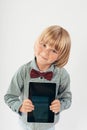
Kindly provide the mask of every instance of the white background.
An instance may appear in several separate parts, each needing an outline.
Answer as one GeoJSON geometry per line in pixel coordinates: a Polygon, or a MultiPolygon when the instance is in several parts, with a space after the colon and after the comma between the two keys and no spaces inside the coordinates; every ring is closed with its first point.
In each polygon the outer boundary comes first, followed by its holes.
{"type": "Polygon", "coordinates": [[[65,66],[69,73],[70,73],[71,81],[71,89],[73,97],[72,100],[72,105],[69,109],[62,112],[61,114],[59,123],[56,126],[56,130],[86,130],[87,128],[86,124],[87,122],[87,80],[86,76],[87,72],[87,56],[86,58],[87,52],[87,44],[86,46],[87,38],[87,7],[86,0],[71,0],[73,1],[67,0],[0,0],[0,130],[21,130],[21,129],[18,124],[18,116],[8,108],[9,107],[5,104],[3,99],[5,94],[7,90],[11,79],[13,75],[16,71],[21,65],[26,63],[32,59],[34,54],[33,51],[33,46],[35,41],[38,36],[42,31],[42,30],[48,26],[56,24],[62,26],[68,30],[71,36],[72,43],[72,47],[70,56],[69,63],[65,66]]]}

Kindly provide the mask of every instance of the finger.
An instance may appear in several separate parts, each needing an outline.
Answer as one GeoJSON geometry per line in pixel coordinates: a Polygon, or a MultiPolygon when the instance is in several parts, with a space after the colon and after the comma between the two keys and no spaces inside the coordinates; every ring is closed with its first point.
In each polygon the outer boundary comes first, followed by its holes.
{"type": "Polygon", "coordinates": [[[55,108],[53,109],[49,109],[52,111],[60,111],[60,108],[55,108]]]}
{"type": "Polygon", "coordinates": [[[31,111],[35,109],[31,107],[25,107],[24,109],[27,111],[31,111]]]}
{"type": "Polygon", "coordinates": [[[26,101],[24,101],[23,104],[25,106],[29,106],[27,105],[34,106],[32,102],[28,100],[26,101]]]}
{"type": "Polygon", "coordinates": [[[50,105],[51,110],[52,109],[56,108],[60,108],[60,104],[56,103],[58,104],[54,104],[50,105]]]}
{"type": "Polygon", "coordinates": [[[51,107],[60,107],[60,104],[53,104],[51,105],[49,106],[51,107]]]}
{"type": "Polygon", "coordinates": [[[33,104],[31,100],[30,99],[26,99],[25,98],[24,103],[28,103],[33,104]]]}
{"type": "Polygon", "coordinates": [[[59,110],[61,108],[59,107],[50,107],[50,110],[59,110]]]}
{"type": "Polygon", "coordinates": [[[29,103],[23,103],[23,106],[27,107],[31,106],[29,107],[34,107],[34,105],[29,103]]]}
{"type": "Polygon", "coordinates": [[[53,101],[52,101],[51,105],[56,104],[54,103],[59,103],[60,101],[56,99],[53,101]]]}
{"type": "Polygon", "coordinates": [[[28,105],[30,106],[24,106],[25,109],[30,109],[34,110],[34,106],[28,105]]]}
{"type": "Polygon", "coordinates": [[[59,112],[60,111],[53,110],[52,112],[56,113],[55,114],[59,112]]]}
{"type": "Polygon", "coordinates": [[[21,112],[27,113],[28,112],[32,112],[34,110],[30,109],[23,109],[23,111],[21,112]]]}
{"type": "Polygon", "coordinates": [[[35,109],[29,106],[30,107],[24,107],[26,106],[22,107],[22,111],[25,112],[30,112],[34,110],[35,109]]]}
{"type": "Polygon", "coordinates": [[[60,107],[58,106],[50,106],[50,110],[54,112],[59,112],[60,111],[60,107]]]}
{"type": "Polygon", "coordinates": [[[25,109],[31,109],[29,108],[34,109],[34,106],[24,106],[25,109]]]}
{"type": "Polygon", "coordinates": [[[56,113],[60,111],[60,108],[50,108],[51,111],[56,113]]]}

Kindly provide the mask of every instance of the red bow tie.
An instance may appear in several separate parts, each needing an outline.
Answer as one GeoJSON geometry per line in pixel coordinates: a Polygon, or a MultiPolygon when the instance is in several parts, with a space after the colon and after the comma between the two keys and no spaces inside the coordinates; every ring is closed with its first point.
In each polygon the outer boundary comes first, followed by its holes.
{"type": "Polygon", "coordinates": [[[30,73],[30,77],[32,78],[43,77],[48,80],[51,80],[53,75],[53,72],[42,72],[42,73],[36,70],[32,69],[30,73]]]}

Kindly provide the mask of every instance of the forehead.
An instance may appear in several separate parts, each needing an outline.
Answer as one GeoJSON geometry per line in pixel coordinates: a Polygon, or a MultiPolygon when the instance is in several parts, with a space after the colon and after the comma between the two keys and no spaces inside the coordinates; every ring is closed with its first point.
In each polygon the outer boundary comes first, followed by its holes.
{"type": "Polygon", "coordinates": [[[47,44],[51,47],[57,49],[55,50],[59,50],[59,42],[61,38],[59,34],[59,36],[55,33],[51,32],[53,33],[47,32],[46,33],[42,33],[42,35],[40,35],[39,40],[39,41],[42,45],[43,43],[47,44]]]}

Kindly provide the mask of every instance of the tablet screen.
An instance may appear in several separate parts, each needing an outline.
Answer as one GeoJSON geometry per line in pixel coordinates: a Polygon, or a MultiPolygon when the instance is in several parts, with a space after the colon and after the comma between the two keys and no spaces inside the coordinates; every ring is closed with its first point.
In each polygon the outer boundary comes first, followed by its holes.
{"type": "Polygon", "coordinates": [[[44,83],[30,82],[29,85],[29,99],[33,102],[35,109],[34,107],[34,111],[28,113],[27,120],[29,122],[40,122],[38,123],[42,122],[45,123],[43,122],[47,123],[54,122],[54,113],[51,111],[50,111],[49,107],[51,103],[55,98],[55,96],[56,84],[54,83],[44,83]]]}

